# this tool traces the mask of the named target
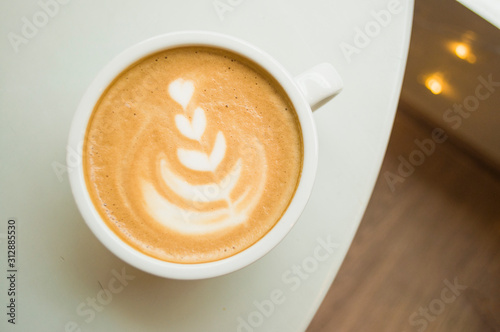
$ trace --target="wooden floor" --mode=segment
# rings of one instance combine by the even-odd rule
[[[413,140],[431,138],[432,129],[419,122],[404,111],[399,110],[385,159],[369,205],[349,252],[329,292],[307,331],[312,332],[341,331],[455,331],[500,331],[500,177],[455,147],[449,140],[436,146],[435,150],[402,182],[395,183],[393,192],[384,177],[385,171],[397,174],[401,156],[407,159],[417,148]],[[416,162],[419,153],[413,153]],[[402,172],[411,170],[401,168]]]

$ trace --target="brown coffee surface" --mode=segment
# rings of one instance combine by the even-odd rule
[[[242,251],[258,241],[276,224],[290,203],[299,181],[303,156],[303,147],[300,125],[294,109],[285,92],[268,74],[250,61],[233,53],[213,48],[201,47],[182,47],[164,51],[145,58],[130,67],[117,77],[102,95],[93,112],[87,129],[83,152],[84,173],[88,190],[95,207],[108,226],[128,244],[146,254],[164,261],[183,263],[196,263],[220,260]]]

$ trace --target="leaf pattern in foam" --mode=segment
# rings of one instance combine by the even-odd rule
[[[179,130],[181,134],[190,139],[199,141],[204,133],[206,126],[206,118],[204,110],[199,107],[194,111],[193,117],[191,122],[186,116],[181,114],[177,114],[175,118],[176,125]]]
[[[170,95],[170,96],[186,110],[187,106],[191,99],[195,89],[193,81],[185,80],[180,78],[170,83],[168,90]]]
[[[186,167],[192,170],[199,171],[215,171],[218,166],[223,159],[225,155],[227,147],[225,138],[222,132],[219,131],[217,134],[214,146],[209,156],[206,153],[195,150],[189,150],[180,148],[176,151],[180,162]]]
[[[266,179],[266,166],[265,155],[262,145],[257,141],[248,144],[257,149],[261,167],[252,186],[248,187],[243,193],[236,198],[231,198],[231,193],[239,181],[242,170],[242,159],[239,159],[226,176],[217,183],[192,184],[169,169],[169,166],[166,159],[162,159],[160,163],[161,175],[165,185],[183,199],[194,202],[205,202],[226,201],[228,206],[208,211],[198,211],[193,204],[193,209],[180,208],[161,193],[150,183],[144,180],[142,189],[146,207],[152,216],[159,222],[170,228],[186,233],[197,233],[201,234],[214,231],[239,224],[248,219],[248,215],[258,202],[263,192]],[[200,145],[199,150],[189,150],[178,147],[177,156],[182,165],[191,170],[214,172],[225,157],[227,148],[225,136],[221,131],[217,132],[214,144],[210,153],[203,150],[202,137],[204,135],[207,124],[206,112],[200,107],[196,107],[190,119],[188,115],[188,108],[195,90],[194,82],[179,78],[169,84],[168,91],[171,98],[183,107],[184,114],[175,115],[175,123],[181,135],[190,139],[198,141]]]
[[[178,195],[183,198],[195,202],[212,202],[227,199],[237,183],[241,175],[242,167],[242,159],[238,159],[238,160],[224,178],[217,183],[214,182],[206,184],[192,184],[171,170],[166,158],[162,158],[160,164],[161,176],[165,184],[170,188]]]

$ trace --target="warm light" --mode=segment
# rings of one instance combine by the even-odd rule
[[[450,43],[449,46],[450,50],[459,58],[468,62],[472,64],[476,62],[476,57],[471,51],[470,46],[469,46],[465,43]]]
[[[442,78],[439,75],[435,74],[430,76],[425,80],[425,85],[427,89],[429,89],[432,93],[436,95],[441,93],[443,90],[443,82]]]
[[[463,44],[458,44],[455,48],[455,55],[461,59],[466,59],[470,53],[469,48],[467,45]]]
[[[470,63],[472,64],[476,62],[476,56],[473,54],[471,53],[467,56],[466,60]]]

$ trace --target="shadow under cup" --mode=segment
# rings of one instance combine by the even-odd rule
[[[78,207],[88,226],[106,247],[123,260],[137,268],[159,276],[178,279],[202,279],[230,273],[250,264],[266,254],[283,239],[296,222],[306,204],[313,186],[317,163],[317,136],[307,93],[273,58],[248,43],[228,36],[205,32],[181,32],[155,37],[136,45],[117,56],[101,71],[86,92],[75,114],[70,132],[69,145],[79,152],[83,142],[83,160],[69,176],[72,189]],[[263,193],[277,175],[261,180],[266,167],[271,168],[275,163],[282,162],[276,169],[276,175],[291,161],[293,152],[279,154],[269,161],[270,151],[287,150],[293,144],[300,146],[298,165],[294,171],[299,181],[283,190],[288,193],[266,208],[281,204],[270,226],[261,227],[260,234],[235,252],[214,260],[184,261],[162,257],[127,239],[128,232],[120,229],[127,226],[120,213],[108,213],[119,209],[112,204],[121,204],[119,200],[102,201],[99,197],[107,197],[106,190],[121,191],[114,196],[121,197],[131,192],[149,198],[143,203],[134,195],[126,199],[137,210],[130,222],[143,225],[142,212],[146,211],[157,224],[151,223],[138,232],[157,242],[171,243],[173,249],[183,245],[188,248],[225,242],[229,247],[220,246],[220,251],[234,246],[227,230],[239,228],[239,234],[249,233],[249,229],[263,219],[257,216],[249,223],[241,217],[270,199],[246,199]],[[242,87],[261,82],[245,82],[243,77],[250,76],[250,72],[239,71],[230,104],[228,92],[217,94],[226,85],[223,71],[212,68],[209,74],[200,76],[211,85],[199,84],[195,76],[203,67],[197,62],[181,76],[171,64],[201,56],[195,50],[209,53],[219,59],[201,61],[210,64],[219,61],[236,71],[245,66],[264,76],[270,84],[265,91],[282,90],[283,102],[296,111],[280,112],[281,116],[270,116],[262,109],[266,102],[249,107],[242,102],[256,96],[262,99],[261,90],[242,91]],[[297,137],[293,143],[283,139],[283,132],[266,141],[276,131],[271,127],[286,120],[292,113]],[[128,150],[113,150],[109,140],[114,137],[129,138]],[[170,78],[163,77],[158,69],[138,80],[141,71],[157,65],[162,60]],[[260,127],[269,125],[254,142],[249,139],[252,130],[251,121],[257,123],[260,116]],[[111,175],[113,186],[92,188],[93,184]],[[233,153],[242,147],[253,147],[246,157]],[[119,100],[122,105],[119,109],[106,104],[106,95],[112,101]],[[107,172],[99,172],[112,160],[122,160],[125,167],[110,163]],[[232,218],[224,219],[217,211],[225,209]],[[151,142],[162,141],[163,155]],[[109,128],[108,132],[120,133],[113,136],[100,133],[102,128]],[[148,127],[133,119],[143,116]],[[135,86],[140,88],[123,98],[123,92],[133,90]],[[152,177],[161,178],[155,184],[147,180]],[[206,241],[208,233],[220,234]],[[92,123],[103,123],[107,119],[106,125],[93,127]],[[245,132],[244,139],[236,137],[239,132]],[[267,194],[276,190],[280,185],[267,190]],[[142,84],[126,84],[127,79]],[[180,52],[176,50],[188,50],[190,54]],[[134,137],[139,139],[134,149]],[[173,237],[166,241],[167,232]],[[103,114],[99,119],[100,106]],[[258,158],[262,154],[266,161]],[[178,243],[175,237],[182,238]]]

